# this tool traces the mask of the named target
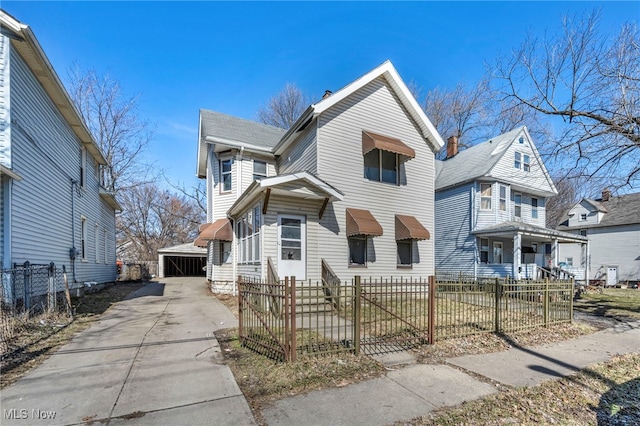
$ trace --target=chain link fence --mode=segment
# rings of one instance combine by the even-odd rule
[[[35,322],[46,323],[48,318],[55,318],[58,324],[63,317],[66,322],[71,321],[71,313],[70,298],[65,284],[66,278],[66,271],[64,266],[58,267],[53,263],[46,265],[32,264],[28,261],[21,265],[14,265],[14,268],[0,270],[0,351],[4,356],[14,345],[14,338]]]

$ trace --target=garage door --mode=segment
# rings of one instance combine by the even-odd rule
[[[198,277],[202,277],[206,276],[206,257],[193,257],[171,256],[164,256],[164,277],[187,277],[191,276]]]

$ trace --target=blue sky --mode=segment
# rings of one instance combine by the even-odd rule
[[[475,83],[485,71],[485,64],[517,47],[528,31],[538,34],[558,29],[562,16],[601,8],[601,30],[615,34],[624,22],[640,18],[640,2],[280,2],[39,2],[2,0],[2,8],[31,27],[61,79],[66,82],[68,69],[75,62],[83,69],[94,68],[101,74],[107,73],[119,81],[127,93],[141,95],[141,115],[156,124],[156,132],[146,157],[175,181],[191,186],[196,184],[195,174],[198,114],[200,107],[254,120],[257,110],[288,82],[293,83],[318,100],[327,88],[335,91],[390,58],[405,82],[413,81],[426,92],[436,86],[453,87],[459,82]]]

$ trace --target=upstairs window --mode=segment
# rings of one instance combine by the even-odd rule
[[[225,159],[220,161],[220,172],[221,192],[228,192],[232,190],[232,159]]]
[[[491,210],[492,208],[491,204],[492,196],[492,185],[490,184],[486,184],[482,183],[484,184],[480,184],[481,196],[481,210]]]
[[[587,219],[587,215],[586,213],[582,213],[581,215],[580,213],[580,221],[586,221]]]
[[[266,162],[253,160],[253,180],[259,180],[263,178],[267,177],[267,166]]]
[[[365,178],[369,180],[398,184],[398,154],[378,149],[374,149],[364,155]]]
[[[530,156],[525,154],[524,156],[523,154],[523,171],[528,172],[530,171]]]
[[[517,169],[521,169],[522,161],[522,156],[520,152],[515,152],[514,157],[514,167]]]
[[[522,195],[518,193],[514,193],[514,216],[517,218],[521,218],[522,215],[521,211],[522,199]]]
[[[84,188],[86,184],[86,173],[87,161],[86,150],[83,145],[81,149],[81,153],[80,172],[80,187]]]
[[[531,213],[531,217],[534,219],[538,219],[538,199],[536,198],[532,198],[531,201],[531,209],[532,207]]]
[[[87,249],[86,245],[87,239],[87,221],[86,217],[82,216],[81,219],[81,257],[83,261],[86,261]]]
[[[506,211],[506,187],[501,185],[500,188],[500,192],[499,194],[500,198],[499,203],[499,207],[501,211]]]

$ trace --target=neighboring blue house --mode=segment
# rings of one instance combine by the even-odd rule
[[[557,191],[526,128],[520,127],[458,153],[458,143],[455,137],[449,138],[447,146],[447,159],[436,162],[435,207],[435,265],[437,273],[461,273],[477,276],[513,277],[517,279],[536,278],[544,271],[540,269],[558,265],[558,243],[577,243],[585,246],[588,253],[586,237],[545,228],[545,211],[547,199],[556,195]],[[580,279],[580,271],[576,271],[576,279]]]
[[[95,282],[99,283],[112,282],[116,279],[115,238],[115,213],[120,207],[112,194],[100,185],[101,168],[107,163],[98,146],[83,123],[70,98],[30,28],[6,13],[0,10],[0,142],[0,263],[3,269],[28,262],[35,264],[46,265],[53,261],[58,267],[66,266],[71,283]]]

